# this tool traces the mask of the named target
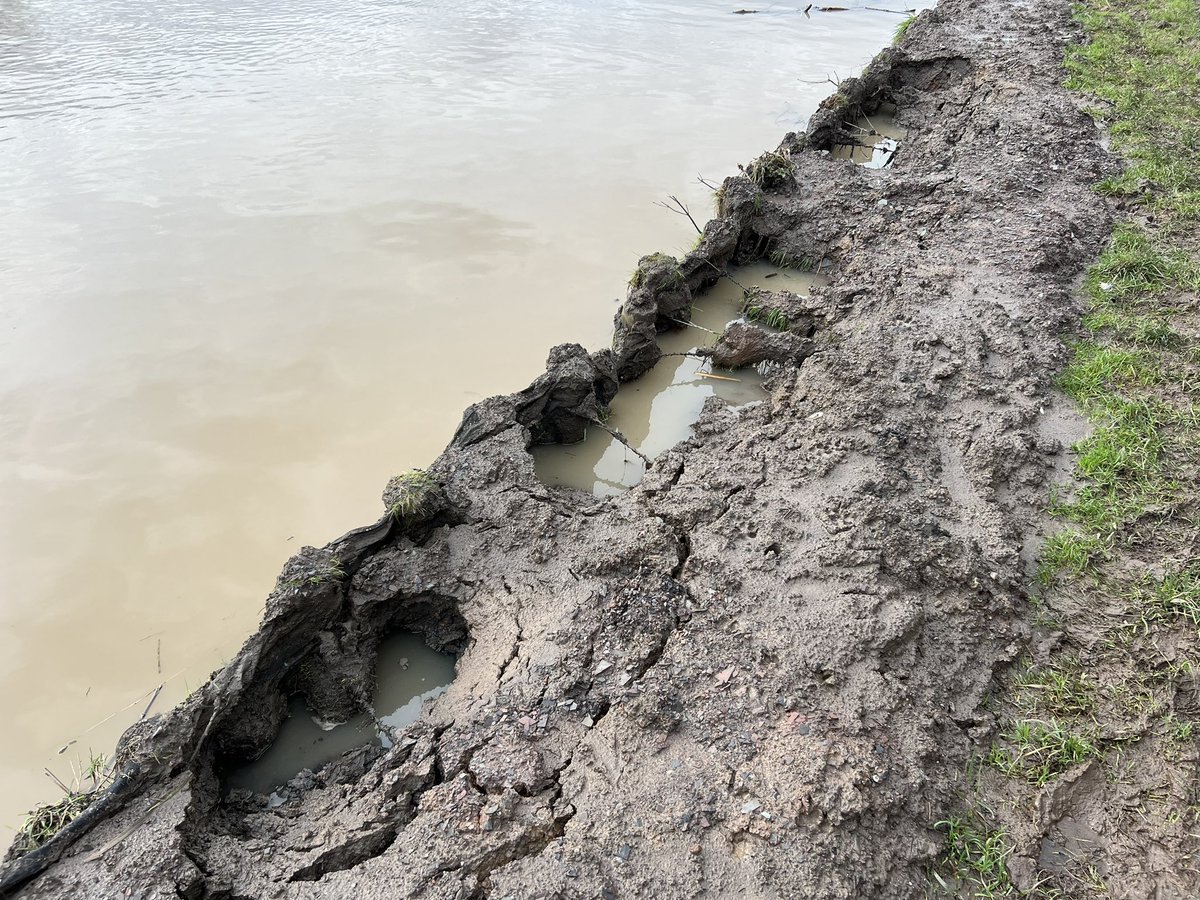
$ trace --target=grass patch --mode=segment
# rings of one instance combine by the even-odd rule
[[[1037,787],[1041,787],[1060,774],[1091,759],[1101,758],[1103,750],[1094,728],[1075,728],[1055,717],[1044,721],[1022,719],[1014,722],[1010,729],[1001,735],[1001,743],[992,746],[985,763],[1008,776],[1024,778]]]
[[[384,493],[385,502],[391,515],[398,519],[418,518],[430,514],[436,505],[438,483],[427,473],[419,469],[414,469],[390,479]]]
[[[1195,630],[1200,630],[1200,565],[1193,564],[1187,567],[1172,569],[1159,578],[1145,575],[1131,593],[1137,615],[1139,630],[1148,633],[1154,625],[1164,624],[1168,625],[1181,624]]]
[[[787,316],[781,309],[751,304],[745,307],[745,313],[747,320],[761,322],[771,328],[782,331],[790,329],[791,322]]]
[[[1087,535],[1071,527],[1052,534],[1043,546],[1038,573],[1039,581],[1043,584],[1050,584],[1059,573],[1067,572],[1075,575],[1079,575],[1089,570],[1095,560],[1105,553],[1106,547],[1098,535]]]
[[[1171,213],[1177,224],[1200,217],[1200,170],[1195,161],[1200,149],[1200,20],[1193,0],[1088,0],[1076,6],[1076,16],[1088,33],[1088,42],[1067,52],[1068,86],[1097,98],[1101,105],[1099,114],[1109,127],[1113,147],[1130,161],[1126,172],[1101,182],[1098,189],[1107,194],[1139,198],[1151,209]]]
[[[808,272],[817,272],[818,264],[817,258],[805,255],[797,256],[782,248],[774,248],[767,257],[770,263],[780,269],[793,269]]]
[[[64,793],[63,798],[52,804],[40,805],[27,816],[13,841],[13,851],[22,854],[35,850],[44,845],[86,810],[94,798],[97,791],[111,783],[112,773],[104,755],[92,755],[75,783],[70,787],[58,782]]]
[[[763,189],[779,186],[788,183],[793,180],[795,169],[791,161],[781,154],[773,152],[768,152],[756,159],[746,170],[746,174],[754,184]]]
[[[1038,667],[1030,666],[1013,681],[1016,706],[1029,712],[1044,710],[1061,717],[1091,715],[1095,709],[1095,686],[1085,672],[1077,659],[1059,661],[1054,666]]]
[[[979,898],[999,898],[1016,896],[1016,890],[1010,879],[1006,865],[1013,848],[1005,833],[981,821],[977,815],[969,818],[954,817],[936,823],[935,828],[946,832],[946,847],[943,858],[944,867],[971,892],[967,895]],[[961,890],[955,890],[935,873],[936,878],[947,892],[962,896]]]

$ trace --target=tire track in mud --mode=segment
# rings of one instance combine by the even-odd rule
[[[718,214],[685,258],[646,257],[616,320],[612,350],[555,347],[545,374],[525,391],[471,406],[451,444],[428,471],[438,486],[431,501],[291,560],[269,600],[263,626],[224,670],[182,706],[127,733],[119,757],[139,772],[87,835],[48,848],[64,857],[21,891],[20,896],[119,895],[129,889],[202,897],[724,896],[919,897],[940,843],[931,827],[956,801],[955,783],[970,753],[989,741],[996,720],[985,704],[996,668],[1016,658],[1026,641],[1023,553],[1073,421],[1051,389],[1064,352],[1059,335],[1079,318],[1072,289],[1109,232],[1109,214],[1089,186],[1112,167],[1091,124],[1060,86],[1062,46],[1074,36],[1067,3],[941,2],[860,77],[843,82],[810,125],[721,185]],[[812,294],[823,310],[805,361],[778,367],[764,403],[734,410],[710,401],[688,441],[665,453],[629,493],[601,503],[539,484],[528,446],[577,440],[621,387],[658,362],[657,334],[689,316],[691,304],[727,267],[774,254],[824,260],[832,283]],[[282,804],[222,791],[220,774],[270,744],[289,693],[299,691],[322,718],[347,719],[370,694],[374,650],[386,630],[415,629],[435,648],[461,651],[456,682],[389,752],[353,755],[291,783]],[[890,167],[872,171],[830,158],[830,148],[851,138],[846,124],[888,102],[909,134]],[[188,777],[179,802],[150,810],[157,788]],[[147,823],[98,860],[88,858],[141,815]],[[6,891],[37,872],[17,859],[4,872]]]

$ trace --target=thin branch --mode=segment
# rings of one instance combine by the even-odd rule
[[[712,183],[698,174],[697,177],[697,182],[714,192],[716,192],[720,189],[719,186]]]
[[[580,416],[584,420],[606,432],[643,460],[647,469],[651,468],[653,464],[651,459],[636,448],[619,432],[610,428],[595,418]]]
[[[687,322],[669,317],[665,317],[667,320],[684,327],[689,327],[704,331],[710,334],[717,335],[719,336],[719,333],[707,328],[694,324],[696,323]]]
[[[690,213],[686,205],[674,195],[669,195],[668,199],[672,203],[656,202],[654,204],[674,213],[686,216],[696,230],[698,234],[703,234],[702,230]]]
[[[749,289],[741,284],[729,274],[727,269],[721,269],[707,259],[702,259],[704,263],[712,268],[722,277],[728,278],[733,284],[742,290],[744,295],[750,293]]]

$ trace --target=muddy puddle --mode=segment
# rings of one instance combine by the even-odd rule
[[[750,367],[732,371],[715,369],[702,357],[666,355],[651,371],[635,381],[622,385],[610,407],[611,415],[605,425],[622,434],[631,445],[650,459],[689,437],[707,399],[714,396],[735,407],[764,399],[762,371]],[[822,275],[777,267],[764,262],[734,269],[694,302],[691,326],[660,335],[658,342],[664,354],[685,354],[698,348],[710,348],[728,323],[743,317],[743,289],[786,290],[803,295],[828,280]],[[569,445],[548,445],[533,448],[536,469],[541,480],[552,486],[585,490],[597,497],[615,496],[638,484],[647,470],[644,461],[623,443],[601,429],[591,427],[584,441]]]
[[[835,158],[851,160],[867,168],[882,168],[890,164],[903,139],[907,136],[906,130],[896,125],[895,118],[897,110],[896,105],[884,102],[869,116],[864,115],[848,126],[850,132],[856,136],[857,144],[837,145],[831,153]]]
[[[381,643],[376,664],[376,692],[372,702],[375,716],[364,714],[349,722],[330,727],[316,721],[300,696],[290,698],[287,716],[270,748],[258,759],[229,773],[225,780],[226,787],[270,794],[304,770],[316,770],[350,750],[369,745],[391,747],[394,734],[419,718],[424,702],[444,693],[455,675],[455,657],[430,649],[419,636],[409,633],[397,633],[389,636]]]

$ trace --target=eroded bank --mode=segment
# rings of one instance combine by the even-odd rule
[[[1108,233],[1108,211],[1088,186],[1112,168],[1092,124],[1060,86],[1062,49],[1073,33],[1067,4],[945,1],[822,106],[806,135],[792,135],[721,186],[717,216],[683,258],[646,256],[615,321],[612,348],[555,347],[545,373],[526,390],[473,405],[430,472],[394,479],[379,522],[291,560],[270,597],[263,625],[232,662],[180,707],[128,733],[115,785],[56,840],[5,869],[10,888],[61,852],[64,857],[24,888],[25,897],[163,889],[189,897],[304,896],[924,896],[926,866],[941,846],[932,824],[958,800],[955,784],[970,753],[990,738],[996,723],[985,703],[995,669],[1021,653],[1029,548],[1071,422],[1052,389],[1065,331],[1078,319],[1072,287]],[[609,499],[548,487],[537,477],[532,447],[577,442],[631,383],[664,362],[661,344],[730,268],[766,259],[819,260],[829,284],[770,301],[787,329],[734,322],[712,350],[742,363],[772,362],[762,401],[737,408],[709,399],[685,441],[661,453],[634,487]],[[370,705],[375,654],[382,636],[399,628],[421,634],[430,647],[458,652],[455,682],[386,751],[345,756],[273,799],[226,791],[222,773],[264,752],[295,695],[324,721],[349,721]],[[891,103],[904,137],[888,164],[874,169],[834,158],[835,146],[856,142],[853,124]]]

